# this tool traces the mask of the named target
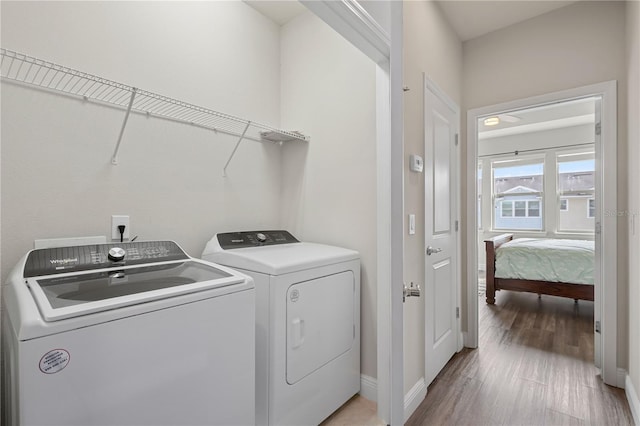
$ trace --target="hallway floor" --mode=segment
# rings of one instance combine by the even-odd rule
[[[480,324],[479,348],[474,350],[465,348],[453,357],[429,387],[427,396],[405,425],[409,426],[433,425],[634,425],[624,390],[604,385],[593,363],[593,302],[580,301],[577,305],[572,299],[543,296],[539,299],[536,294],[501,291],[496,294],[496,305],[487,305],[482,295],[479,300]],[[376,416],[376,404],[357,395],[324,422],[323,426],[385,425]]]
[[[496,305],[487,305],[481,296],[479,305],[480,317],[479,349],[464,349],[453,357],[429,387],[427,396],[406,424],[410,426],[426,425],[633,425],[629,407],[623,390],[605,385],[600,379],[593,363],[593,302],[580,301],[577,305],[571,299],[543,296],[539,299],[536,294],[501,291],[496,294]]]

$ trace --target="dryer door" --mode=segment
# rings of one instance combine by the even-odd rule
[[[353,346],[355,329],[355,299],[355,280],[352,271],[343,272],[291,285],[287,292],[287,347],[286,376],[288,384],[294,384],[349,350]]]

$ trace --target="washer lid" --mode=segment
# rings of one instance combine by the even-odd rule
[[[224,271],[206,263],[193,260],[185,260],[109,269],[97,271],[70,273],[29,278],[27,282],[42,315],[45,321],[54,321],[166,298],[244,282],[244,278]]]
[[[327,245],[303,242],[256,247],[241,248],[230,250],[221,249],[217,243],[212,244],[216,239],[215,235],[203,252],[203,259],[231,267],[251,271],[274,275],[279,275],[347,261],[359,259],[359,253],[353,250]]]

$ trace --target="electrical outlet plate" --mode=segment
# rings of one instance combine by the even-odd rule
[[[130,221],[128,215],[112,215],[112,225],[111,227],[112,231],[112,240],[116,241],[120,241],[121,235],[120,237],[120,232],[118,228],[119,225],[125,225],[123,237],[124,242],[130,238]]]

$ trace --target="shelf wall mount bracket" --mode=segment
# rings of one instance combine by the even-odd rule
[[[118,160],[117,158],[120,147],[124,133],[131,111],[137,92],[137,88],[133,87],[131,93],[131,95],[119,135],[112,157],[111,162],[114,166],[118,164]]]
[[[227,177],[226,170],[228,166],[235,154],[240,144],[244,138],[251,124],[251,121],[248,121],[243,131],[234,148],[223,169],[223,177]]]

